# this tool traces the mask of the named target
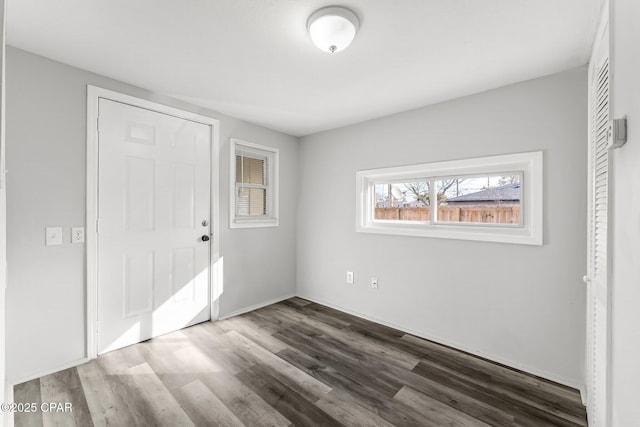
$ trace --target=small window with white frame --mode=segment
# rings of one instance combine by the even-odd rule
[[[231,139],[230,178],[231,183],[230,194],[230,228],[270,227],[279,225],[278,212],[278,172],[279,150],[274,148],[264,146],[236,139]]]
[[[369,170],[357,172],[357,231],[361,232],[488,241],[537,245],[542,245],[542,152],[524,153]]]

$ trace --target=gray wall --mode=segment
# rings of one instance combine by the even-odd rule
[[[585,288],[581,278],[586,270],[586,196],[587,112],[586,67],[580,68],[468,97],[301,138],[299,183],[297,289],[299,295],[365,316],[576,387],[583,386],[585,323]],[[534,246],[355,233],[355,172],[364,169],[530,151],[544,150],[544,246]],[[345,285],[345,271],[355,271],[356,286]],[[379,278],[379,290],[374,291],[367,285],[371,277]]]
[[[10,47],[7,54],[7,167],[11,172],[8,176],[8,215],[9,285],[7,291],[7,377],[13,381],[74,362],[85,356],[85,275],[84,246],[69,244],[70,227],[83,225],[85,220],[86,85],[91,84],[217,118],[221,123],[220,203],[221,255],[224,259],[224,292],[220,299],[220,316],[254,305],[293,294],[295,290],[295,204],[298,148],[296,138],[171,99]],[[280,149],[281,164],[280,228],[228,229],[229,172],[228,165],[230,136]],[[46,226],[64,226],[64,245],[44,247],[44,230]],[[251,259],[258,260],[249,268],[242,264]]]
[[[612,426],[640,426],[640,406],[638,402],[638,385],[640,381],[640,365],[637,358],[640,353],[640,193],[639,189],[640,177],[640,52],[638,46],[640,31],[638,19],[640,15],[640,3],[636,0],[614,0],[612,4],[611,22],[612,54],[611,59],[612,81],[612,118],[628,117],[628,143],[620,149],[613,151],[610,177],[612,184],[611,210],[613,218],[613,230],[611,243],[612,279],[610,283],[612,307],[611,324],[612,329],[611,374]]]

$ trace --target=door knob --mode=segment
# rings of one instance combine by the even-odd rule
[[[201,238],[202,241],[205,242],[209,241],[210,239],[208,235],[202,235]]]

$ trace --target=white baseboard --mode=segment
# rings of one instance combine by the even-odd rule
[[[516,362],[491,354],[471,348],[465,346],[424,332],[415,330],[355,311],[348,308],[339,306],[329,302],[297,293],[296,296],[364,319],[414,335],[427,340],[475,355],[524,372],[579,390],[581,390],[582,384],[577,384],[574,380],[552,373],[548,372],[523,364]]]
[[[267,306],[273,304],[277,303],[296,296],[295,293],[291,293],[284,296],[279,297],[263,302],[259,303],[255,305],[237,310],[220,316],[218,320],[222,320],[239,315],[253,311]]]
[[[582,385],[579,390],[580,392],[581,400],[583,405],[586,407],[588,403],[588,398],[587,394],[586,385]]]
[[[80,359],[60,365],[54,368],[49,369],[25,376],[17,379],[10,382],[11,386],[11,390],[13,390],[13,386],[35,379],[67,369],[72,368],[90,361],[90,359],[86,357]]]

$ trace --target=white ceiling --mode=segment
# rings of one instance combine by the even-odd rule
[[[557,72],[586,63],[596,29],[601,0],[342,0],[335,3],[351,8],[360,18],[361,28],[350,48],[330,56],[313,46],[306,31],[306,18],[317,9],[335,2],[325,0],[8,0],[8,44],[46,57],[294,135],[299,136],[398,112]]]

